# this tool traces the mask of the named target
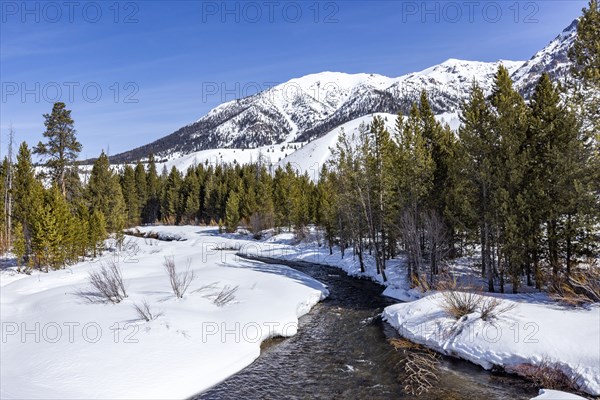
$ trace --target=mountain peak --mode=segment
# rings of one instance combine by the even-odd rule
[[[526,97],[532,94],[538,80],[542,73],[547,72],[553,80],[563,81],[568,74],[571,67],[571,62],[568,55],[569,50],[572,46],[576,37],[577,31],[578,19],[576,19],[544,48],[538,52],[520,68],[513,74],[513,79],[516,85]]]
[[[571,24],[562,31],[561,36],[568,36],[576,32],[579,21],[578,17],[571,22]]]
[[[560,35],[528,61],[497,60],[492,62],[474,61],[450,58],[439,64],[423,70],[397,77],[391,77],[370,73],[350,73],[325,71],[295,78],[253,95],[228,102],[220,105],[195,122],[181,128],[170,135],[149,144],[112,157],[112,162],[129,162],[144,158],[152,151],[159,159],[192,153],[201,150],[229,148],[254,148],[294,142],[304,142],[321,137],[340,125],[374,113],[408,113],[412,104],[424,89],[429,95],[432,109],[436,114],[455,113],[460,105],[468,97],[472,81],[477,81],[485,92],[490,92],[499,64],[507,67],[515,82],[515,86],[528,98],[543,71],[558,79],[567,75],[570,66],[567,52],[576,34],[577,21],[573,21]]]

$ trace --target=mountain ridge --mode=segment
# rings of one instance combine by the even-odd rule
[[[476,80],[485,92],[490,92],[495,74],[500,63],[508,68],[518,89],[528,98],[531,94],[535,83],[543,72],[548,72],[556,79],[563,81],[569,69],[568,51],[576,35],[577,19],[528,61],[499,60],[494,62],[471,61],[452,58],[431,67],[394,78],[376,74],[362,73],[352,74],[328,71],[310,74],[296,78],[249,96],[222,103],[197,120],[156,141],[110,157],[113,163],[133,162],[145,158],[152,152],[159,159],[172,158],[203,150],[222,148],[249,148],[295,142],[306,142],[320,137],[338,126],[360,117],[375,113],[407,113],[413,102],[417,100],[422,90],[428,91],[433,111],[437,114],[456,112],[461,102],[467,98],[471,82]]]

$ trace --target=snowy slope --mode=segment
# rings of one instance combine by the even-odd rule
[[[520,68],[514,73],[512,77],[516,85],[525,96],[531,95],[542,73],[547,72],[553,79],[564,82],[569,73],[572,64],[569,59],[568,52],[572,46],[577,34],[577,20],[575,20],[543,49],[538,52]]]
[[[322,167],[325,164],[331,159],[332,151],[336,145],[340,134],[343,130],[349,138],[357,138],[359,133],[359,129],[361,125],[368,126],[372,121],[374,116],[380,116],[386,120],[386,126],[390,133],[394,133],[395,127],[396,115],[387,113],[376,113],[360,117],[339,126],[317,139],[307,143],[291,154],[280,161],[278,165],[283,167],[289,163],[297,171],[302,174],[306,172],[312,180],[317,181]],[[459,123],[458,113],[446,113],[436,116],[437,120],[443,123],[447,123],[454,130],[458,129]]]
[[[342,125],[336,128],[319,138],[308,143],[290,155],[281,160],[278,165],[283,167],[289,163],[297,171],[301,173],[307,172],[309,176],[312,180],[317,181],[322,167],[326,163],[331,159],[331,151],[336,145],[340,134],[343,130],[349,138],[358,136],[360,125],[368,126],[371,123],[374,116],[380,116],[386,119],[386,125],[391,132],[393,129],[396,116],[392,114],[382,113],[378,113],[357,118]]]

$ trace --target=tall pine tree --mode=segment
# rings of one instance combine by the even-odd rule
[[[52,113],[44,115],[46,131],[42,135],[48,139],[46,143],[40,142],[34,149],[34,153],[38,154],[47,160],[46,165],[50,171],[52,181],[60,187],[63,196],[67,195],[67,180],[68,170],[77,158],[82,148],[81,144],[77,141],[76,134],[74,127],[74,122],[71,116],[71,111],[66,108],[65,103],[58,102],[53,105]]]

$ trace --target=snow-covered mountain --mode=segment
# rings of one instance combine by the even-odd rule
[[[543,72],[548,73],[553,79],[564,82],[569,73],[572,64],[567,53],[572,46],[576,37],[578,20],[575,20],[547,46],[538,52],[528,61],[512,75],[516,87],[527,97],[531,96],[538,80]]]
[[[149,153],[154,153],[159,160],[171,160],[204,150],[217,149],[253,149],[280,144],[310,141],[319,138],[341,125],[373,113],[407,113],[412,103],[418,99],[422,90],[427,90],[435,114],[456,113],[460,104],[468,95],[471,82],[476,81],[485,91],[490,92],[494,74],[501,63],[508,68],[515,80],[517,87],[528,96],[541,73],[545,71],[559,77],[564,77],[569,67],[567,52],[576,34],[576,20],[568,28],[529,61],[510,61],[484,62],[450,59],[440,64],[421,71],[393,78],[375,74],[349,74],[338,72],[322,72],[291,80],[251,96],[231,101],[220,105],[195,122],[181,128],[173,133],[147,145],[111,157],[111,161],[117,163],[131,162],[146,158]]]

